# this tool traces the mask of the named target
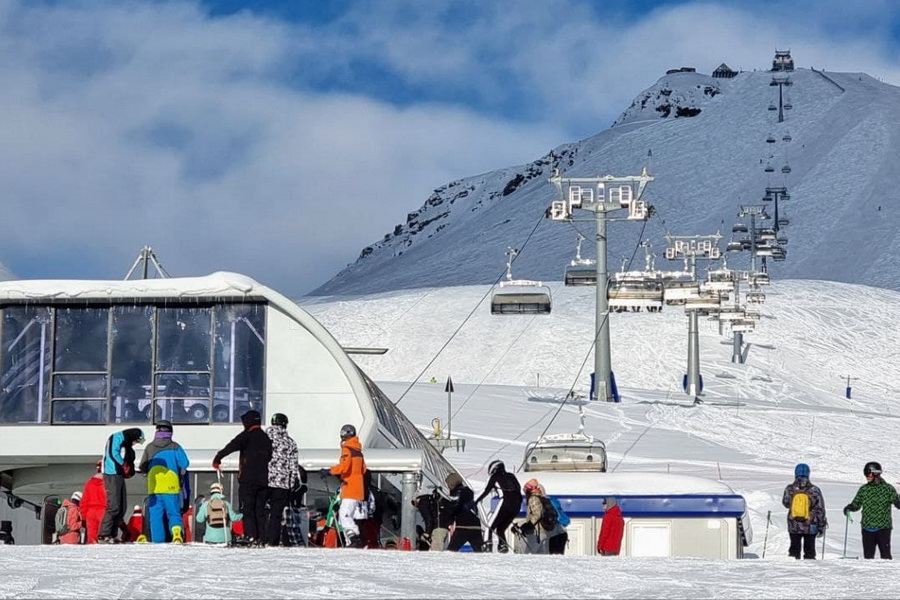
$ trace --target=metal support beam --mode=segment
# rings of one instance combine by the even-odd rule
[[[597,279],[596,288],[595,322],[597,329],[597,336],[595,348],[595,362],[594,367],[596,400],[614,402],[611,387],[611,345],[610,338],[608,294],[609,280],[607,262],[607,213],[604,207],[599,207],[596,211],[596,249],[597,253],[596,266]]]
[[[700,362],[699,339],[699,311],[695,310],[688,310],[688,317],[689,330],[688,347],[687,378],[687,385],[685,390],[688,395],[698,399],[701,391],[700,382]]]
[[[409,540],[411,548],[415,548],[416,536],[416,530],[415,507],[411,504],[416,495],[420,474],[413,472],[406,472],[402,474],[402,479],[401,522],[400,535],[402,540]]]

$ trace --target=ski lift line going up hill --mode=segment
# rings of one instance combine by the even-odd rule
[[[394,404],[398,406],[416,384],[464,327],[483,303],[490,296],[494,289],[507,273],[505,269],[495,280],[495,282],[475,304],[465,318],[431,359],[423,368],[403,392]],[[544,219],[544,215],[542,213],[522,244],[519,251],[520,253],[525,248]]]

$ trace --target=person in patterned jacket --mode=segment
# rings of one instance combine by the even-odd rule
[[[272,442],[272,454],[268,467],[268,496],[269,510],[267,516],[264,542],[270,546],[279,546],[282,540],[282,524],[284,510],[288,503],[292,489],[299,487],[300,483],[298,448],[296,443],[287,432],[288,417],[281,413],[275,413],[271,420],[271,425],[266,431]]]
[[[876,546],[882,559],[892,559],[891,550],[891,540],[892,526],[891,505],[900,509],[900,497],[894,487],[881,478],[882,470],[880,463],[872,461],[866,464],[864,468],[867,483],[861,486],[851,503],[844,507],[843,511],[845,515],[850,516],[848,512],[862,510],[861,523],[864,558],[874,559]]]
[[[787,520],[790,539],[789,555],[797,559],[801,559],[801,545],[803,552],[803,559],[816,559],[815,540],[817,536],[823,536],[827,525],[827,519],[823,496],[821,490],[809,481],[810,467],[803,462],[795,466],[795,480],[785,488],[782,502],[784,507],[788,509]],[[802,515],[792,515],[792,508],[795,498],[799,494],[805,494],[808,501],[807,506],[808,514]]]

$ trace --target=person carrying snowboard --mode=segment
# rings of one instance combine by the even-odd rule
[[[824,500],[821,490],[809,481],[810,467],[803,462],[795,466],[795,480],[785,488],[782,501],[783,506],[788,509],[787,520],[790,539],[789,556],[800,559],[802,545],[803,559],[816,559],[815,539],[824,535],[827,525],[827,521]]]
[[[521,508],[522,502],[522,495],[519,482],[513,474],[506,471],[504,463],[499,460],[495,460],[490,463],[488,470],[490,477],[482,493],[475,501],[477,505],[494,490],[499,499],[498,504],[491,513],[488,524],[488,539],[495,532],[498,539],[498,552],[503,553],[509,552],[509,548],[506,536],[506,531]]]

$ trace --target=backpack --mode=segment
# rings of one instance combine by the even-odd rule
[[[549,499],[543,496],[540,497],[542,508],[542,516],[540,522],[541,527],[546,531],[550,531],[556,528],[559,521],[559,514]]]
[[[798,492],[792,497],[789,516],[791,520],[808,522],[810,518],[810,499],[807,493],[803,492]]]
[[[562,510],[561,506],[556,498],[551,497],[550,501],[557,513],[558,517],[558,521],[563,527],[567,527],[570,524],[571,520],[566,513]]]
[[[208,502],[207,508],[208,526],[216,528],[221,528],[225,526],[228,520],[228,508],[224,499],[220,498],[211,498]]]
[[[55,525],[57,536],[61,536],[70,533],[68,525],[68,506],[61,506],[58,510],[55,517]]]

